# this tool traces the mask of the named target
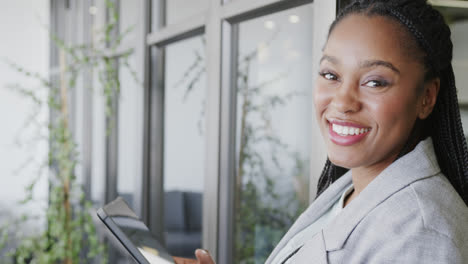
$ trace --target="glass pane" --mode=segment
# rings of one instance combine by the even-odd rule
[[[205,106],[206,86],[204,41],[202,37],[196,37],[170,45],[166,49],[164,115],[164,162],[165,222],[165,239],[167,248],[172,255],[194,258],[194,250],[201,247],[202,198],[204,182],[205,144],[205,120],[204,110]]]
[[[138,63],[136,59],[135,51],[139,45],[137,34],[140,24],[138,24],[141,10],[140,1],[119,1],[118,26],[119,32],[117,38],[120,42],[116,41],[112,43],[115,47],[119,47],[127,49],[133,49],[133,52],[118,57],[116,64],[120,88],[120,92],[118,100],[117,121],[115,124],[111,122],[111,126],[116,126],[117,131],[117,176],[116,185],[117,195],[122,197],[135,212],[137,215],[141,215],[140,205],[141,205],[140,199],[137,195],[142,183],[142,172],[141,163],[143,150],[141,145],[142,125],[142,114],[141,110],[143,89],[138,80],[136,74]],[[130,257],[125,255],[117,248],[111,247],[109,255],[109,263],[137,263]]]
[[[121,45],[125,47],[130,47],[138,45],[137,41],[138,33],[141,27],[141,22],[140,16],[143,14],[142,9],[143,7],[141,1],[120,1],[118,7],[119,5],[119,28],[121,39]]]
[[[293,222],[308,204],[309,194],[309,150],[311,145],[312,99],[312,5],[306,5],[245,22],[239,24],[238,78],[237,83],[236,168],[237,172],[235,243],[235,263],[263,263],[274,247]]]
[[[209,3],[210,0],[166,0],[165,7],[166,25],[170,25],[184,20],[200,13],[208,9]],[[158,26],[159,16],[162,4],[162,0],[151,0],[152,8],[151,13],[151,31],[158,31]]]
[[[198,14],[202,12],[208,8],[209,0],[166,0],[166,25],[175,24],[173,23],[179,22],[192,16]]]
[[[101,113],[98,115],[92,115],[92,132],[91,139],[92,151],[91,158],[92,162],[91,167],[91,181],[90,185],[91,189],[91,198],[95,208],[99,208],[105,204],[106,183],[106,167],[105,169],[106,159],[105,153],[106,143],[105,104],[103,96],[100,92],[102,88],[99,78],[99,70],[93,68],[92,77],[92,84],[93,90],[92,101],[92,113]],[[100,15],[102,15],[104,11],[98,9],[96,1],[92,1],[90,4],[89,12],[91,16],[90,27],[90,42],[94,45],[99,45],[102,38],[101,31],[101,22]]]
[[[138,66],[134,50],[130,55],[126,55],[119,58],[118,73],[120,85],[120,94],[118,110],[118,152],[117,189],[118,195],[124,198],[131,208],[139,215],[139,200],[135,197],[137,189],[141,186],[141,181],[142,173],[141,168],[142,152],[140,139],[142,134],[142,118],[138,118],[143,114],[139,110],[142,102],[141,97],[143,93],[143,89],[139,83],[135,73]],[[122,43],[119,45],[122,47],[135,49],[139,43],[136,42],[136,33],[138,30],[139,5],[131,1],[120,1],[119,30]]]
[[[468,75],[466,74],[468,71],[468,2],[464,8],[447,6],[440,6],[436,7],[444,16],[450,27],[452,33],[451,36],[453,44],[453,58],[452,63],[454,71],[458,92],[458,97],[461,107],[461,113],[463,126],[466,138],[468,138]]]

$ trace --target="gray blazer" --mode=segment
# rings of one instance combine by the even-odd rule
[[[310,239],[291,259],[291,263],[314,263],[318,264],[333,263],[435,263],[468,263],[468,208],[440,170],[435,155],[431,138],[420,142],[415,149],[389,166],[377,177],[333,220],[325,228]],[[332,204],[336,196],[343,192],[351,182],[351,175],[349,171],[333,184],[309,206],[281,240],[265,263],[270,264],[278,253],[292,237],[319,218]]]

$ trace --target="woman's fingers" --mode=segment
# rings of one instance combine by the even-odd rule
[[[174,260],[176,264],[197,264],[198,262],[198,261],[194,259],[190,259],[178,257],[173,257]]]
[[[196,258],[198,259],[190,259],[178,257],[173,257],[174,260],[176,264],[215,264],[208,251],[206,250],[201,249],[197,249],[195,252]]]
[[[196,257],[199,262],[197,263],[200,264],[215,264],[215,263],[211,257],[208,251],[201,249],[197,249],[195,252]]]

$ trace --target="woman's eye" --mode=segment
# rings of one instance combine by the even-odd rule
[[[384,87],[388,85],[389,84],[385,81],[376,80],[372,80],[365,83],[365,85],[369,87],[375,88],[380,87]]]
[[[331,73],[327,72],[320,72],[319,75],[328,80],[338,80],[337,76]]]

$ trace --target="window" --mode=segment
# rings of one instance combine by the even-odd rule
[[[119,12],[118,30],[121,41],[118,52],[116,62],[118,78],[120,83],[120,87],[116,117],[116,121],[114,125],[117,131],[117,164],[116,187],[118,195],[124,198],[131,208],[133,208],[139,215],[141,204],[139,194],[142,182],[141,170],[142,148],[141,144],[142,124],[143,120],[142,115],[142,111],[143,91],[141,74],[138,74],[140,68],[138,52],[138,47],[139,43],[138,38],[141,27],[141,23],[138,19],[142,7],[140,3],[136,3],[131,1],[120,1],[118,8]]]
[[[164,230],[166,246],[171,254],[177,256],[192,258],[194,250],[201,248],[202,234],[202,199],[204,187],[205,161],[205,118],[206,82],[205,51],[204,38],[200,36],[190,38],[165,46],[164,107],[164,153],[163,157],[164,209]]]
[[[313,119],[311,110],[313,80],[311,76],[312,62],[312,33],[311,29],[313,12],[312,5],[306,5],[239,23],[239,42],[237,56],[237,78],[236,95],[237,99],[236,124],[236,139],[235,242],[235,263],[264,263],[272,250],[302,211],[307,207],[309,200],[309,151],[311,144],[310,132]]]

